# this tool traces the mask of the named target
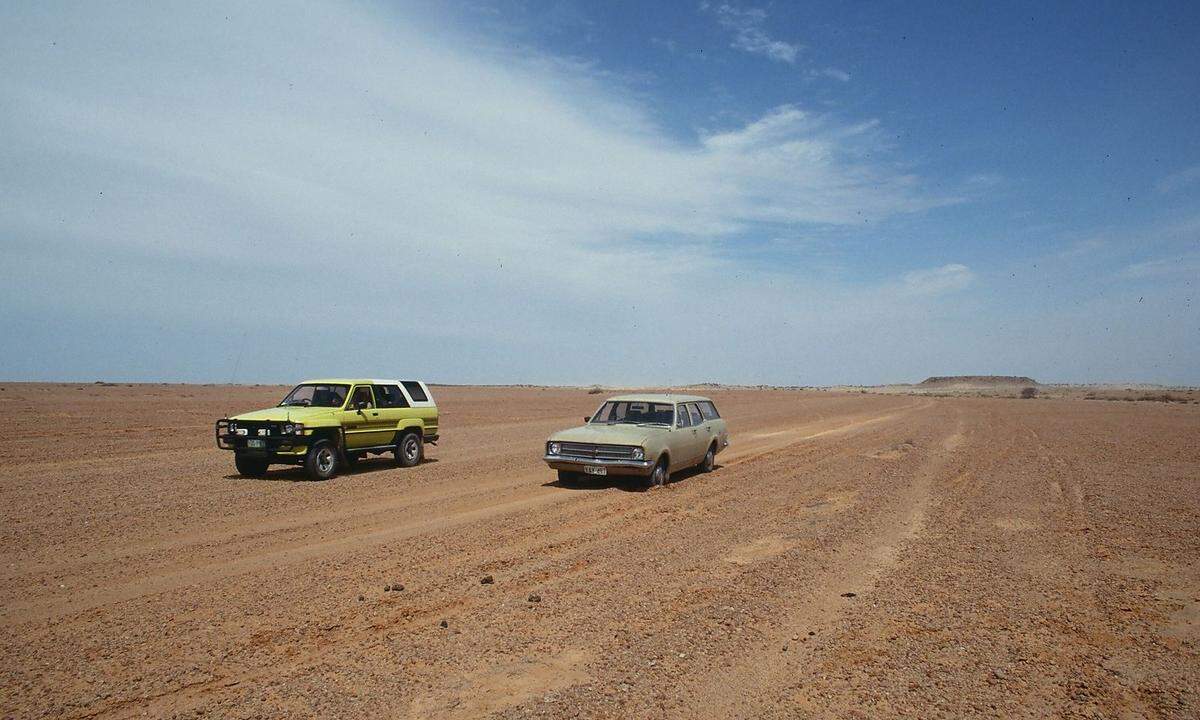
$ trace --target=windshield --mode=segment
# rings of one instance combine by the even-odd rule
[[[673,421],[673,406],[669,404],[654,403],[642,401],[609,401],[604,404],[591,420],[591,424],[646,424],[671,425]]]
[[[349,388],[349,385],[333,384],[302,384],[293,389],[281,402],[279,406],[306,406],[335,408],[343,406]]]

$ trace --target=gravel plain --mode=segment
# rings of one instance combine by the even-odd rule
[[[682,473],[661,491],[611,481],[561,488],[540,460],[544,437],[593,410],[600,398],[580,389],[436,387],[444,438],[422,465],[405,471],[380,458],[326,483],[307,482],[299,471],[280,467],[263,480],[242,479],[213,441],[212,422],[221,415],[274,404],[286,389],[274,387],[0,384],[0,410],[10,431],[0,440],[0,651],[0,718],[252,717],[577,718],[1200,717],[1200,405],[1055,399],[957,398],[808,391],[711,389],[734,440],[711,474]]]

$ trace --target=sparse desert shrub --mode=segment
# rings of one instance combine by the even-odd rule
[[[1033,387],[1024,387],[1020,392],[1020,398],[1025,399],[1034,399],[1037,395],[1037,389]]]
[[[588,394],[591,395],[601,394],[603,392],[602,388],[596,386],[589,389]]]

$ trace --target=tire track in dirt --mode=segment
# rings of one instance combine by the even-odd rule
[[[823,573],[805,580],[805,588],[787,593],[785,614],[764,631],[763,638],[721,671],[719,675],[689,689],[693,700],[686,707],[710,717],[760,717],[764,710],[774,705],[777,691],[786,684],[785,679],[813,660],[814,648],[798,641],[813,629],[826,626],[847,608],[847,599],[840,602],[829,600],[851,591],[854,597],[870,594],[875,578],[891,569],[903,544],[915,541],[921,533],[932,485],[952,472],[951,465],[955,454],[963,443],[965,423],[960,413],[953,431],[941,439],[899,495],[883,524],[869,537],[852,546],[840,548],[829,560]],[[789,652],[781,653],[779,647],[786,647]]]

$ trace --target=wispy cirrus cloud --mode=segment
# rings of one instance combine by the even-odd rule
[[[770,36],[765,29],[767,14],[765,10],[758,8],[745,8],[728,3],[712,4],[704,1],[700,6],[701,11],[710,13],[722,27],[734,34],[730,47],[750,53],[763,56],[776,61],[795,64],[802,48],[800,44],[776,39]]]
[[[46,377],[37,357],[87,358],[86,375],[125,376],[157,357],[158,377],[222,378],[247,337],[254,338],[241,365],[252,380],[334,373],[395,374],[383,356],[402,358],[410,372],[455,381],[664,382],[694,379],[696,356],[719,370],[704,377],[793,380],[787,347],[804,354],[814,338],[837,338],[846,327],[893,326],[907,307],[936,301],[937,290],[962,283],[963,271],[917,279],[886,278],[864,289],[744,262],[738,239],[764,228],[857,227],[956,201],[933,193],[898,161],[874,121],[846,122],[785,104],[747,122],[681,139],[658,128],[651,112],[595,67],[424,27],[438,23],[406,9],[400,21],[382,11],[330,1],[309,3],[302,14],[269,5],[162,3],[125,13],[97,7],[7,6],[3,24],[18,31],[0,50],[0,123],[7,131],[0,153],[0,192],[11,211],[0,217],[9,262],[0,267],[0,301],[13,310],[0,331],[29,337],[30,352],[0,357],[3,376]],[[182,346],[140,343],[148,328],[181,328],[204,340]],[[40,328],[12,325],[22,317],[55,318],[78,331],[39,336]],[[558,363],[562,346],[607,348],[584,362]],[[703,288],[708,314],[697,327],[696,289]],[[345,352],[357,346],[374,348],[369,359]]]
[[[968,267],[962,264],[953,263],[934,268],[913,271],[905,274],[902,281],[905,291],[914,295],[930,296],[959,291],[968,287],[974,279],[974,275]]]
[[[1156,183],[1155,187],[1158,192],[1164,194],[1169,194],[1190,186],[1200,184],[1200,165],[1194,165],[1180,170],[1165,176]]]

